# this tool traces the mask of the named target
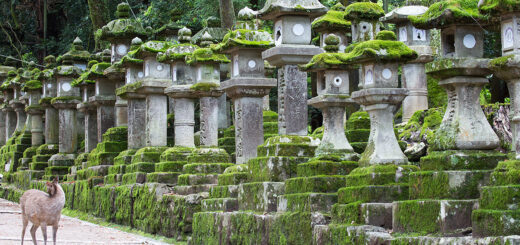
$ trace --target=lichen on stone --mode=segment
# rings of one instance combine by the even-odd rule
[[[442,28],[455,23],[460,24],[466,23],[469,24],[477,24],[476,22],[488,20],[488,16],[480,13],[477,6],[478,2],[474,0],[444,0],[433,4],[432,4],[424,14],[415,16],[407,16],[413,25],[419,28],[427,29],[436,28]]]
[[[198,91],[203,91],[207,92],[217,88],[219,87],[219,85],[215,83],[209,83],[199,82],[201,83],[196,83],[190,87],[191,90]]]

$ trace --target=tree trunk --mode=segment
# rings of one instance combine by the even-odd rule
[[[108,11],[105,0],[87,0],[88,2],[90,16],[93,26],[93,30],[95,31],[101,28],[108,23],[109,17]]]
[[[234,26],[235,22],[235,16],[234,12],[233,1],[231,0],[219,0],[220,4],[220,9],[221,27],[223,28],[230,29]]]

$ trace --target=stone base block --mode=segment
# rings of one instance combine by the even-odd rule
[[[49,155],[51,156],[57,153],[58,153],[59,148],[58,144],[46,144],[39,146],[36,152],[37,152],[37,155]]]
[[[30,165],[30,169],[33,170],[45,170],[45,168],[49,167],[49,166],[48,162],[32,162]]]
[[[388,165],[377,165],[366,167],[357,168],[350,173],[346,178],[346,186],[355,186],[378,185],[403,184],[408,182],[408,177],[411,172],[419,170],[416,166],[406,165],[395,165],[392,164]]]
[[[252,181],[269,181],[278,182],[283,181],[290,178],[297,177],[296,167],[301,163],[307,162],[310,159],[307,157],[258,157],[251,159],[248,163]]]
[[[414,188],[410,188],[410,199],[474,199],[479,198],[480,194],[479,191],[481,187],[487,185],[489,182],[489,177],[491,173],[491,170],[475,170],[471,171],[424,171],[412,173],[410,174],[409,183]]]
[[[155,167],[155,171],[158,172],[182,172],[183,168],[183,166],[187,163],[184,161],[167,161],[165,162],[161,162],[156,164]]]
[[[30,143],[32,142],[29,142],[29,144],[17,144],[9,146],[9,151],[14,152],[18,152],[22,154],[23,154],[24,151],[31,146]]]
[[[189,163],[227,163],[231,162],[231,159],[229,155],[224,149],[216,148],[197,148],[193,150],[192,154],[187,157],[188,164]]]
[[[237,211],[238,209],[238,202],[237,198],[215,198],[211,199],[208,199],[202,200],[201,204],[202,204],[201,210],[202,212],[215,211],[221,211],[228,212]]]
[[[480,151],[474,150],[456,151],[451,150],[447,151],[437,151],[431,152],[426,156],[421,158],[420,163],[421,170],[425,171],[429,170],[433,171],[450,170],[491,170],[495,168],[499,162],[506,159],[508,155],[495,151]]]
[[[520,210],[498,210],[480,209],[473,211],[471,219],[473,226],[473,236],[478,237],[499,236],[503,236],[516,235],[520,234]],[[513,244],[518,244],[516,243],[510,243]],[[520,243],[520,238],[518,242]]]
[[[331,212],[332,219],[332,223],[339,224],[363,224],[376,226],[381,227],[388,229],[392,229],[392,203],[366,203],[354,202],[356,203],[344,204],[337,204],[333,205]]]
[[[146,177],[147,173],[141,172],[134,172],[130,173],[127,173],[122,176],[122,183],[125,184],[133,184],[137,183],[141,184],[146,182]]]
[[[481,194],[479,202],[479,209],[504,210],[519,210],[520,190],[520,185],[516,185],[514,186],[484,186],[481,191]]]
[[[48,160],[53,156],[49,154],[47,155],[37,155],[33,156],[32,160],[34,161],[32,162],[48,162]]]
[[[45,169],[45,175],[50,176],[57,176],[55,175],[63,176],[67,174],[68,174],[69,167],[65,166],[50,166]]]
[[[311,177],[302,177],[292,178],[285,181],[285,194],[300,193],[312,192],[323,193],[336,193],[340,188],[345,187],[345,176],[315,176]]]
[[[216,185],[214,184],[205,184],[201,185],[181,186],[175,186],[174,189],[174,193],[178,195],[188,195],[200,193],[205,192],[209,192],[211,188],[216,187]]]
[[[194,185],[213,184],[217,184],[218,182],[218,175],[216,174],[183,174],[178,176],[178,185]]]
[[[195,148],[181,147],[171,147],[166,150],[161,154],[160,158],[161,162],[186,162],[188,157],[192,153]]]
[[[108,170],[108,174],[124,174],[126,169],[126,165],[112,165],[114,166],[110,166]]]
[[[182,173],[168,172],[156,172],[152,173],[148,173],[146,177],[146,181],[150,183],[155,183],[172,184],[176,184],[178,179],[178,176]]]
[[[77,171],[78,178],[82,180],[88,179],[92,177],[100,177],[104,176],[108,174],[108,169],[112,166],[110,165],[99,165],[101,166],[96,166],[90,167],[86,169],[80,170]]]
[[[348,187],[342,188],[338,190],[338,203],[342,204],[346,204],[361,201],[359,202],[366,203],[390,203],[394,201],[404,200],[408,199],[409,192],[409,188],[408,184],[395,184],[397,185],[373,186],[364,186]]]
[[[155,163],[145,162],[140,162],[138,163],[134,163],[130,165],[126,166],[126,173],[140,172],[149,173],[154,172],[155,170]]]
[[[113,165],[114,163],[114,158],[118,156],[120,154],[117,152],[101,152],[93,155],[89,155],[88,164],[89,167],[93,166],[102,165]]]
[[[274,145],[262,145],[258,147],[258,156],[292,156],[305,157],[314,156],[314,154],[316,147],[303,143],[278,143]]]
[[[104,177],[104,184],[107,185],[113,184],[117,184],[122,182],[122,174],[110,174]]]
[[[228,185],[224,186],[220,185],[219,186],[215,186],[210,189],[209,192],[209,197],[212,198],[237,198],[238,196],[239,189],[239,185]]]
[[[337,193],[296,193],[294,194],[287,194],[283,195],[278,198],[278,203],[277,212],[285,212],[289,211],[298,212],[322,212],[326,213],[330,212],[333,204],[337,202]]]
[[[159,163],[161,154],[168,148],[166,147],[145,147],[138,150],[137,150],[132,159],[132,163],[146,162],[151,163]]]
[[[313,244],[368,244],[372,245],[379,244],[389,244],[392,238],[390,234],[386,232],[384,228],[374,226],[366,225],[357,226],[348,224],[332,224],[328,225],[315,225],[313,231]]]
[[[394,232],[411,233],[456,233],[471,227],[471,214],[477,201],[475,200],[412,200],[408,201],[393,202],[393,228]]]
[[[307,177],[321,175],[347,175],[354,169],[358,167],[358,163],[351,161],[346,161],[340,162],[321,160],[311,161],[306,163],[298,164],[297,167],[297,176],[303,177]]]
[[[491,180],[490,178],[491,185],[499,186],[512,185],[518,185],[520,182],[520,160],[510,160],[506,161],[500,162],[491,175]]]
[[[111,141],[105,142],[107,141],[99,143],[98,144],[96,148],[98,151],[99,152],[118,152],[118,153],[127,149],[127,142],[125,141],[119,142]]]
[[[60,154],[60,153],[52,156],[49,160],[49,166],[73,166],[76,155],[74,154]]]
[[[226,168],[230,167],[235,165],[232,163],[193,163],[191,164],[187,164],[183,166],[183,171],[184,173],[193,174],[219,174],[223,173]]]
[[[114,165],[127,165],[131,164],[132,160],[133,157],[136,152],[136,150],[134,149],[130,149],[120,152],[118,156],[114,158]]]
[[[223,186],[228,185],[237,185],[242,183],[246,183],[249,179],[249,173],[242,173],[239,172],[235,173],[226,173],[218,175],[218,184]]]
[[[277,208],[278,197],[284,194],[285,183],[281,182],[255,182],[253,183],[247,183],[239,185],[239,191],[238,196],[239,206],[240,210],[251,210],[261,212],[275,212]]]

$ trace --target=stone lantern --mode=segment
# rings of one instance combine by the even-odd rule
[[[355,43],[374,39],[375,35],[380,31],[380,27],[379,18],[384,16],[384,11],[377,3],[369,2],[358,2],[348,5],[345,9],[345,19],[351,21],[352,23],[351,27],[352,31],[352,42]]]
[[[318,96],[308,100],[308,104],[321,110],[323,114],[323,122],[324,128],[322,141],[316,151],[316,156],[327,155],[333,154],[338,155],[344,160],[356,160],[360,157],[354,152],[345,135],[345,119],[346,107],[355,103],[350,97],[350,85],[349,72],[351,68],[341,63],[329,62],[336,59],[337,55],[343,55],[338,53],[341,42],[340,38],[333,34],[329,34],[325,41],[327,53],[323,53],[315,56],[308,64],[303,67],[303,70],[317,72],[317,92]]]
[[[386,164],[406,164],[408,160],[400,148],[393,129],[393,113],[397,107],[407,95],[407,89],[398,88],[398,64],[417,58],[417,53],[406,46],[404,43],[395,41],[396,38],[394,33],[389,31],[382,31],[376,35],[376,40],[366,41],[361,45],[355,46],[347,49],[348,62],[354,64],[360,64],[361,68],[360,86],[362,89],[352,93],[352,99],[357,103],[364,106],[364,110],[368,112],[371,120],[370,137],[367,146],[358,163],[363,166]],[[366,52],[366,49],[376,50],[374,52]],[[384,49],[387,52],[379,52]]]
[[[56,59],[53,55],[45,57],[44,61],[46,69],[42,70],[43,82],[42,80],[43,92],[42,98],[40,101],[40,105],[44,108],[45,112],[45,125],[44,134],[45,144],[50,148],[57,150],[59,141],[59,125],[58,112],[56,108],[51,105],[51,100],[57,96],[57,86],[56,79],[54,75],[54,70],[56,63]]]
[[[28,115],[28,120],[30,117],[30,129],[32,141],[32,146],[35,147],[40,145],[44,143],[43,130],[43,119],[44,109],[39,103],[42,96],[43,86],[42,80],[44,79],[43,73],[35,69],[33,76],[33,80],[27,81],[22,89],[23,92],[25,92],[28,98],[25,109]]]
[[[496,5],[488,1],[483,1],[480,7],[481,12],[490,14],[494,17],[498,17],[496,22],[489,26],[495,27],[500,21],[500,28],[502,48],[502,57],[491,60],[489,64],[494,75],[506,81],[511,99],[511,130],[513,134],[512,141],[512,150],[516,152],[516,159],[520,159],[520,132],[520,71],[520,33],[514,28],[520,26],[520,8],[516,5],[512,4]]]
[[[7,139],[6,138],[6,134],[7,130],[6,125],[7,112],[5,110],[6,108],[5,103],[7,102],[8,98],[5,97],[4,93],[0,94],[0,146],[6,145],[5,144]],[[8,73],[15,70],[15,68],[13,67],[0,65],[0,84],[2,84],[6,81],[8,77]]]
[[[127,100],[128,106],[127,114],[128,122],[128,149],[139,149],[146,146],[146,138],[143,129],[145,128],[146,114],[146,100],[145,102],[146,95],[142,94],[138,94],[133,86],[138,84],[137,82],[144,78],[143,64],[143,60],[135,58],[135,54],[143,43],[140,38],[136,37],[132,41],[129,53],[120,60],[120,66],[126,69],[125,82],[125,86],[121,87],[117,89],[117,95],[122,98]]]
[[[25,106],[24,105],[22,96],[26,92],[22,92],[21,89],[24,83],[30,79],[30,72],[23,68],[18,68],[17,72],[17,76],[10,81],[10,86],[13,90],[13,99],[9,102],[9,106],[16,112],[16,131],[20,132],[23,130],[26,123],[27,117],[25,110]]]
[[[189,88],[198,94],[197,95],[200,99],[200,144],[203,146],[218,146],[218,116],[219,114],[218,99],[223,93],[220,87],[220,64],[230,62],[225,55],[216,53],[208,46],[212,44],[213,39],[209,33],[205,33],[202,38],[201,44],[202,48],[196,49],[191,55],[186,57],[187,64],[193,66],[195,77],[195,84]]]
[[[162,41],[148,41],[134,51],[132,59],[142,59],[143,63],[144,77],[136,82],[128,84],[118,89],[118,94],[133,93],[138,94],[141,98],[145,98],[145,113],[144,128],[139,129],[145,138],[145,146],[151,146],[158,147],[167,145],[167,112],[168,104],[166,95],[164,95],[164,89],[172,85],[171,76],[170,65],[157,61],[157,53],[163,53],[174,44]],[[139,72],[136,73],[139,77]],[[128,70],[127,77],[128,79]]]
[[[322,49],[325,45],[325,40],[328,35],[334,34],[340,40],[338,45],[339,49],[339,52],[344,52],[345,48],[351,43],[351,22],[346,20],[345,19],[345,8],[342,4],[337,4],[332,8],[324,15],[315,19],[312,23],[312,29],[320,34],[320,46]]]
[[[10,85],[12,80],[16,78],[17,74],[17,70],[8,71],[8,75],[5,81],[3,82],[1,87],[3,92],[4,101],[4,106],[3,110],[6,115],[5,121],[6,125],[6,134],[5,141],[9,140],[15,131],[16,130],[17,118],[16,113],[10,105],[11,100],[13,100],[14,96],[14,90]]]
[[[263,123],[263,97],[269,94],[270,89],[277,85],[276,79],[265,78],[264,62],[261,53],[275,44],[269,33],[262,31],[243,29],[238,29],[227,34],[223,42],[217,45],[216,49],[220,52],[227,53],[231,58],[231,78],[221,84],[221,88],[226,91],[227,95],[233,99],[235,116],[234,120],[235,126],[235,131],[236,163],[239,164],[247,163],[249,159],[253,158],[257,156],[256,148],[264,142]]]
[[[116,17],[118,18],[110,22],[99,30],[101,40],[109,41],[111,44],[111,62],[112,66],[104,71],[104,74],[117,89],[125,84],[125,76],[124,69],[118,65],[120,60],[129,52],[132,39],[136,37],[145,38],[152,33],[151,28],[143,28],[142,24],[138,22],[133,18],[130,18],[130,6],[126,3],[121,3],[117,5]],[[111,107],[115,107],[112,112],[114,121],[111,125],[107,124],[103,127],[107,129],[114,126],[124,126],[128,124],[127,109],[127,101],[119,97],[114,97],[114,102],[110,102],[106,100],[101,101],[97,104],[103,104],[104,107],[108,107],[112,103]],[[109,94],[113,95],[115,94],[115,90],[111,88],[103,93],[105,94],[98,96],[104,96]],[[100,99],[102,97],[96,97]]]
[[[408,17],[423,14],[429,8],[422,6],[411,5],[395,9],[380,19],[382,22],[391,23],[396,25],[397,35],[399,41],[403,42],[418,53],[418,58],[402,65],[402,87],[408,89],[409,93],[402,103],[403,112],[402,121],[407,122],[416,111],[428,109],[427,86],[427,81],[424,64],[433,60],[433,51],[430,45],[430,30],[417,28],[412,25]]]
[[[307,73],[299,71],[297,64],[305,64],[315,55],[323,52],[323,49],[310,45],[311,39],[311,20],[326,13],[327,9],[318,0],[307,0],[295,2],[292,1],[274,0],[267,2],[263,9],[260,10],[258,14],[262,19],[274,21],[274,37],[275,47],[263,52],[262,57],[272,65],[279,67],[278,74],[278,108],[279,134],[286,135],[298,135],[303,136],[307,135]]]
[[[175,45],[164,53],[159,55],[158,59],[164,62],[170,63],[171,67],[173,84],[164,91],[170,98],[175,99],[174,108],[174,118],[175,146],[186,147],[195,147],[194,138],[194,127],[195,123],[194,116],[194,101],[197,97],[197,94],[189,88],[195,84],[195,75],[193,67],[185,63],[185,58],[190,55],[199,47],[193,44],[190,44],[192,31],[185,27],[180,29],[178,34],[180,44]]]
[[[80,76],[82,72],[78,64],[82,64],[90,58],[90,54],[86,51],[78,52],[82,49],[80,45],[81,41],[76,39],[71,50],[57,59],[63,64],[55,69],[55,74],[57,86],[57,90],[56,97],[51,100],[51,104],[58,110],[59,120],[59,153],[52,156],[49,160],[49,166],[71,166],[74,164],[75,154],[79,145],[78,139],[77,104],[81,102],[80,91],[78,87],[73,87],[72,82]]]

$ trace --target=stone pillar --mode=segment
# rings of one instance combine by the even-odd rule
[[[146,103],[145,99],[141,98],[128,98],[128,149],[138,149],[142,148],[146,146],[146,134],[143,130],[146,124]]]
[[[307,135],[308,128],[307,127],[308,120],[307,99],[307,73],[300,71],[297,65],[283,65],[278,72],[278,106],[279,128],[279,134],[284,135],[298,135],[303,136]]]
[[[161,94],[148,94],[146,97],[146,146],[167,146],[167,106],[168,104],[167,97]],[[217,106],[216,102],[212,103]],[[203,103],[201,102],[201,108]]]
[[[82,111],[84,114],[85,143],[85,151],[86,153],[90,152],[94,149],[95,149],[99,141],[98,140],[98,136],[97,131],[98,133],[97,116],[97,112],[95,108],[89,107],[91,108],[86,108]]]
[[[108,100],[104,101],[98,100],[94,103],[97,105],[97,136],[98,142],[102,142],[102,135],[110,128],[114,127],[115,123],[115,108],[114,110],[115,101],[113,100]]]
[[[31,128],[32,146],[38,146],[44,143],[43,130],[43,120],[42,115],[43,117],[43,111],[37,110],[39,111],[34,111],[31,115]]]
[[[59,125],[58,110],[55,108],[51,106],[47,106],[45,109],[45,143],[48,144],[58,144],[59,142]]]
[[[60,101],[56,101],[58,102],[53,104],[59,111],[58,115],[59,119],[59,153],[72,154],[76,152],[78,145],[78,140],[77,133],[78,135],[77,127],[76,104],[80,102],[78,101],[75,102],[77,103],[67,102],[60,103]]]
[[[267,95],[263,97],[263,110],[265,111],[269,111],[270,109],[270,100],[269,95]]]
[[[188,98],[175,98],[174,108],[175,122],[174,121],[175,133],[175,146],[188,147],[195,147],[194,140],[194,127],[195,123],[194,116],[194,99]]]
[[[26,123],[27,117],[26,113],[25,112],[23,104],[19,103],[13,104],[14,110],[16,113],[16,131],[22,131]]]
[[[264,142],[262,110],[263,112],[263,99],[260,97],[246,97],[234,99],[235,115],[235,128],[236,160],[237,164],[247,163],[248,160],[257,156],[257,147]]]
[[[200,138],[200,142],[201,146],[218,146],[218,113],[219,115],[218,97],[201,97],[200,100],[200,132],[201,130]]]
[[[6,111],[2,108],[0,111],[0,146],[1,146],[5,145],[6,141]]]
[[[322,142],[321,144],[327,145],[328,144],[332,145],[334,149],[339,149],[351,152],[353,152],[353,148],[349,143],[345,135],[345,131],[344,127],[345,123],[345,115],[346,111],[345,107],[336,107],[332,106],[330,107],[325,107],[321,108],[323,116],[323,124],[324,128]]]
[[[6,142],[12,136],[16,129],[16,114],[14,110],[10,107],[8,106],[4,109],[5,113],[6,131],[5,130],[6,134],[5,136]]]
[[[226,98],[227,98],[226,94],[225,93],[218,97],[218,127],[219,129],[223,129],[227,128],[231,125],[229,115],[230,114],[229,109],[228,103]]]
[[[402,121],[407,122],[412,116],[416,111],[428,109],[427,86],[427,79],[425,71],[424,63],[407,63],[402,66],[402,81],[403,87],[409,90],[408,96],[404,99],[402,104],[403,108],[403,112]]]
[[[115,125],[118,127],[123,126],[127,126],[128,124],[128,101],[123,99],[119,96],[116,96],[115,109]],[[118,88],[124,85],[124,80],[123,82],[119,82],[116,86]]]

